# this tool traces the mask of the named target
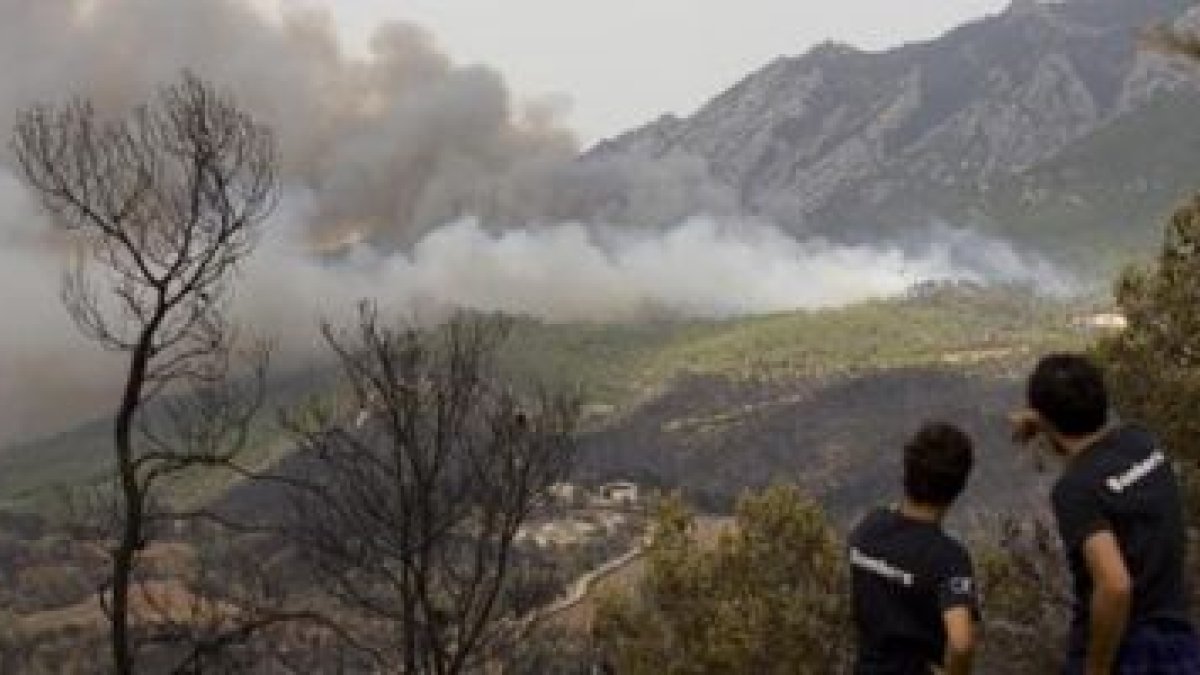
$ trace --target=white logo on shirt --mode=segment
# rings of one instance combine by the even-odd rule
[[[949,586],[952,593],[956,595],[971,595],[973,583],[971,577],[952,577],[949,582]]]
[[[1111,491],[1119,493],[1143,479],[1167,461],[1164,453],[1160,450],[1156,450],[1145,459],[1135,463],[1124,472],[1110,477],[1106,480],[1106,484]]]
[[[884,560],[867,556],[856,548],[851,548],[850,555],[851,564],[854,566],[905,586],[911,586],[915,581],[915,576],[909,572],[894,566]]]

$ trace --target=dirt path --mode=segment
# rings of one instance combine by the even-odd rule
[[[601,585],[610,586],[604,582],[612,577],[631,578],[640,578],[640,572],[631,575],[630,571],[634,568],[641,569],[640,561],[645,551],[644,545],[640,545],[586,573],[572,583],[565,594],[549,604],[535,610],[522,619],[525,629],[548,621],[560,626],[585,628],[590,627],[595,602],[590,602],[584,607],[585,601],[589,601],[598,596],[597,591]]]
[[[587,633],[591,631],[598,605],[603,598],[636,589],[645,571],[645,544],[641,544],[622,555],[609,561],[579,577],[562,597],[532,612],[522,619],[524,630],[545,622],[573,632]],[[734,519],[727,517],[698,517],[696,521],[696,535],[701,543],[707,547],[715,545],[720,533],[732,525]]]

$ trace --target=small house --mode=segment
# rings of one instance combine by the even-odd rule
[[[632,505],[637,503],[639,496],[638,486],[630,482],[613,482],[601,486],[599,493],[600,497],[606,502],[611,505]]]

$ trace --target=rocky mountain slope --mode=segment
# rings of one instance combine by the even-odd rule
[[[1137,32],[1145,26],[1186,16],[1191,3],[1184,0],[1017,0],[1003,12],[959,28],[935,40],[873,54],[830,42],[796,58],[781,58],[748,77],[687,118],[669,116],[597,146],[591,154],[598,157],[628,154],[656,157],[685,156],[701,160],[715,180],[736,189],[745,207],[797,230],[832,233],[849,240],[873,238],[896,227],[924,227],[934,222],[1004,225],[1005,212],[1028,204],[1031,195],[1012,187],[1040,167],[1063,157],[1089,157],[1088,145],[1110,126],[1162,128],[1161,106],[1175,102],[1167,127],[1196,119],[1200,105],[1193,71],[1186,65],[1137,49]],[[1088,171],[1096,158],[1068,168]],[[1100,162],[1122,162],[1129,156],[1100,157]]]

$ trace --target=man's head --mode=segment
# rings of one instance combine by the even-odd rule
[[[1027,397],[1029,406],[1040,418],[1049,431],[1067,439],[1088,437],[1100,431],[1107,425],[1109,401],[1103,375],[1100,369],[1086,357],[1074,354],[1054,354],[1042,358],[1028,380]]]
[[[938,507],[947,507],[960,495],[966,484],[973,462],[972,443],[968,436],[956,427],[942,423],[927,423],[913,437],[904,448],[904,485],[907,498],[916,503]]]

